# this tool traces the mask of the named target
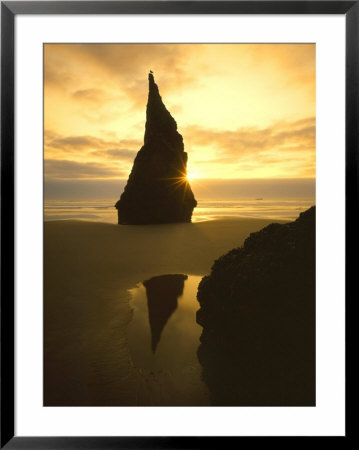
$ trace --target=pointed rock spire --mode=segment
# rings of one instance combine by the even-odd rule
[[[145,145],[152,139],[165,134],[169,136],[173,140],[183,149],[183,143],[182,136],[177,131],[177,126],[176,122],[166,108],[159,93],[158,87],[154,80],[153,74],[149,72],[149,92],[146,113],[146,121],[144,143]]]
[[[118,224],[148,224],[182,222],[190,222],[193,210],[197,204],[187,179],[187,154],[184,150],[183,137],[178,133],[176,122],[164,105],[151,70],[149,76],[149,89],[144,140],[144,144],[137,154],[125,189],[115,206],[118,211]]]

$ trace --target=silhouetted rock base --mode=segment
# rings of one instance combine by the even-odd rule
[[[213,405],[230,406],[315,406],[315,206],[303,213],[295,222],[282,225],[272,224],[258,232],[251,234],[242,247],[233,250],[215,261],[210,276],[204,277],[199,285],[198,297],[201,307],[197,314],[197,321],[203,328],[198,356],[203,369],[203,377],[211,392]]]

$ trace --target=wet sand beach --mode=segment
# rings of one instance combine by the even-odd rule
[[[236,218],[223,218],[215,220],[186,224],[134,226],[95,222],[58,220],[44,223],[44,405],[49,406],[200,406],[209,404],[209,397],[201,378],[201,367],[196,358],[200,328],[195,322],[195,312],[199,306],[196,299],[196,288],[201,277],[209,273],[214,260],[233,248],[241,245],[249,234],[259,230],[273,221],[268,219]],[[140,313],[146,321],[147,314],[143,281],[167,274],[182,274],[188,277],[184,282],[184,290],[178,298],[178,310],[170,315],[156,353],[159,359],[155,365],[141,363],[140,345],[151,347],[141,334]],[[174,364],[162,367],[160,356],[165,347],[174,362],[180,361],[180,369]],[[176,332],[176,337],[171,340],[169,335]],[[183,327],[183,340],[179,332]]]

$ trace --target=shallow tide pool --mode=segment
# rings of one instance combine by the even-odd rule
[[[196,311],[200,308],[196,297],[198,285],[202,277],[193,275],[175,274],[157,276],[139,283],[137,287],[129,292],[132,298],[130,304],[133,310],[133,317],[128,329],[128,342],[134,365],[139,369],[156,377],[161,378],[164,390],[168,390],[168,395],[177,398],[174,403],[186,405],[209,405],[209,397],[207,389],[201,378],[201,367],[198,361],[197,352],[202,329],[196,322]]]

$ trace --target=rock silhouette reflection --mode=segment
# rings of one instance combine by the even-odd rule
[[[169,318],[177,308],[178,303],[177,302],[179,297],[183,294],[184,282],[187,278],[187,275],[181,274],[171,274],[165,275],[157,276],[143,282],[146,291],[148,307],[150,328],[151,330],[151,345],[152,351],[154,354],[161,337],[162,332]]]

